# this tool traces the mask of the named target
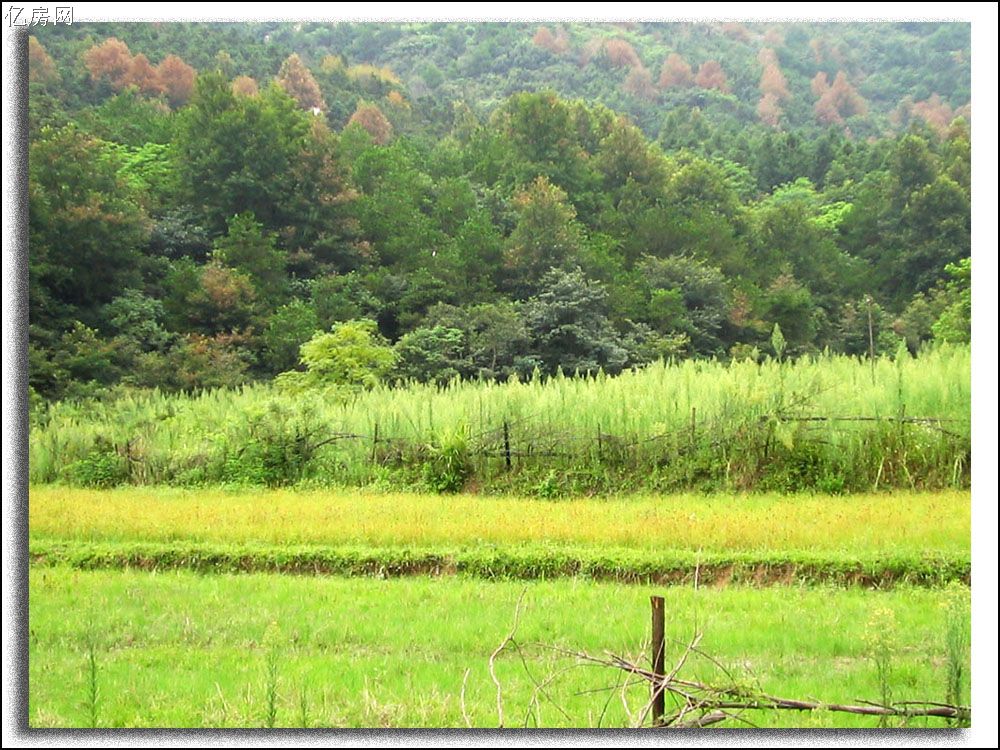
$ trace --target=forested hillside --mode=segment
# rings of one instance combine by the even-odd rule
[[[855,354],[913,352],[928,340],[968,341],[970,306],[970,26],[944,23],[858,24],[80,24],[35,29],[29,40],[30,384],[38,399],[92,395],[116,385],[188,390],[273,378],[297,387],[317,381],[369,385],[379,381],[525,377],[534,372],[616,372],[663,358],[795,356],[827,349]]]

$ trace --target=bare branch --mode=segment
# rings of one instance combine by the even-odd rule
[[[489,670],[492,680],[496,686],[497,694],[498,726],[504,728],[504,716],[502,694],[502,687],[500,682],[496,675],[495,668],[495,660],[508,644],[512,642],[518,628],[522,602],[527,591],[527,586],[521,592],[516,605],[513,623],[511,631],[491,655],[489,661]]]

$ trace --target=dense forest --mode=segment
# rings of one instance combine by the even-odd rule
[[[29,383],[35,400],[98,395],[114,385],[187,391],[275,378],[292,388],[324,381],[362,385],[395,380],[503,379],[558,372],[617,372],[661,359],[795,357],[825,350],[864,355],[916,351],[928,341],[968,342],[970,311],[970,40],[968,23],[819,24],[360,24],[79,24],[35,29],[29,39]]]

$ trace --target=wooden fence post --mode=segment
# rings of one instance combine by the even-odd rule
[[[504,419],[503,426],[503,438],[504,442],[505,464],[506,469],[509,473],[511,469],[511,453],[509,435],[509,429],[508,422]]]
[[[379,438],[379,425],[377,420],[374,425],[374,431],[372,445],[371,462],[374,464],[377,458],[377,445]]]
[[[662,726],[665,707],[665,696],[661,680],[665,677],[665,616],[664,599],[660,596],[651,596],[652,622],[652,672],[660,679],[652,682],[652,723],[654,727]]]

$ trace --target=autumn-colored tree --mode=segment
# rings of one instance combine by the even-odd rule
[[[757,59],[763,68],[769,65],[778,65],[778,59],[774,49],[768,47],[762,47],[757,56]]]
[[[193,93],[196,76],[196,71],[176,55],[167,55],[156,68],[163,88],[172,107],[178,107],[186,103]]]
[[[232,78],[236,68],[236,63],[227,50],[220,50],[214,57],[215,70],[227,78]]]
[[[818,98],[822,97],[829,89],[829,84],[827,76],[825,72],[819,71],[814,77],[811,82],[811,89],[813,94]]]
[[[163,86],[157,71],[144,54],[140,53],[132,58],[127,79],[127,85],[134,86],[144,95],[156,96],[163,92]]]
[[[555,53],[561,55],[567,52],[570,47],[570,40],[569,35],[565,28],[557,25],[555,35]]]
[[[586,41],[583,45],[580,51],[578,61],[579,65],[583,67],[589,64],[593,58],[597,56],[603,48],[604,44],[603,40],[597,36]]]
[[[693,85],[694,79],[692,68],[677,52],[669,54],[662,66],[659,79],[659,87],[664,88],[685,88]]]
[[[96,81],[107,80],[114,90],[118,91],[128,85],[131,68],[132,56],[127,44],[112,36],[101,43],[90,48],[83,56],[84,63],[92,79]]]
[[[545,26],[538,27],[538,29],[532,39],[533,44],[554,53],[555,38],[551,31]]]
[[[695,83],[700,87],[706,89],[715,89],[725,93],[729,93],[729,89],[725,72],[717,61],[709,60],[701,64],[695,78]]]
[[[328,109],[318,85],[312,74],[297,54],[293,53],[282,64],[277,77],[277,82],[299,105],[302,109],[311,110],[318,109],[324,112]]]
[[[197,286],[189,292],[185,301],[186,322],[191,328],[210,334],[241,329],[252,325],[257,299],[252,281],[247,274],[225,266],[217,260],[213,260],[200,269]]]
[[[583,245],[584,239],[583,231],[576,219],[576,212],[564,191],[544,177],[539,177],[523,191],[515,196],[513,204],[518,217],[517,223],[509,238],[505,253],[505,265],[511,272],[520,297],[536,291],[535,285],[550,268],[572,263]]]
[[[783,46],[785,41],[783,32],[777,27],[771,26],[766,31],[763,39],[765,44],[772,48],[780,47]]]
[[[401,109],[410,109],[410,104],[402,94],[396,90],[392,90],[386,97],[387,100],[393,107]]]
[[[857,115],[863,115],[867,113],[867,104],[848,81],[844,71],[839,71],[832,85],[823,89],[826,81],[825,74],[821,79],[819,73],[813,81],[813,92],[820,92],[819,98],[814,107],[817,120],[825,124],[842,123],[845,118]]]
[[[783,112],[777,98],[774,94],[769,93],[763,95],[758,104],[757,109],[758,116],[762,122],[772,127],[777,127],[781,116]]]
[[[749,30],[743,24],[734,22],[726,22],[721,24],[721,31],[728,37],[737,41],[747,43],[751,41],[751,35]]]
[[[922,119],[940,136],[945,136],[951,123],[955,119],[955,114],[951,108],[938,94],[934,93],[927,100],[915,102],[911,109],[911,115]]]
[[[655,100],[658,92],[653,83],[652,74],[645,67],[640,65],[631,69],[624,83],[624,90],[635,97],[649,101]]]
[[[367,131],[375,143],[381,145],[387,144],[392,138],[392,126],[377,105],[360,101],[347,125],[357,124]]]
[[[532,40],[535,45],[556,55],[562,55],[569,49],[569,39],[564,29],[558,27],[555,34],[546,26],[541,26],[537,31]]]
[[[810,40],[809,46],[813,54],[814,60],[817,65],[822,65],[826,55],[826,43],[824,39],[818,37]]]
[[[625,40],[615,38],[606,41],[604,44],[604,51],[610,64],[615,67],[630,67],[632,68],[641,67],[642,63],[632,45]]]
[[[759,85],[760,90],[763,96],[770,96],[777,101],[782,101],[790,98],[787,81],[780,69],[776,55],[772,49],[764,48],[758,58],[764,67]]]
[[[54,62],[40,42],[33,36],[28,37],[29,83],[47,83],[57,81],[60,77]]]
[[[233,93],[238,96],[250,97],[258,95],[259,91],[257,82],[251,77],[243,75],[238,77],[232,81],[231,88]]]

